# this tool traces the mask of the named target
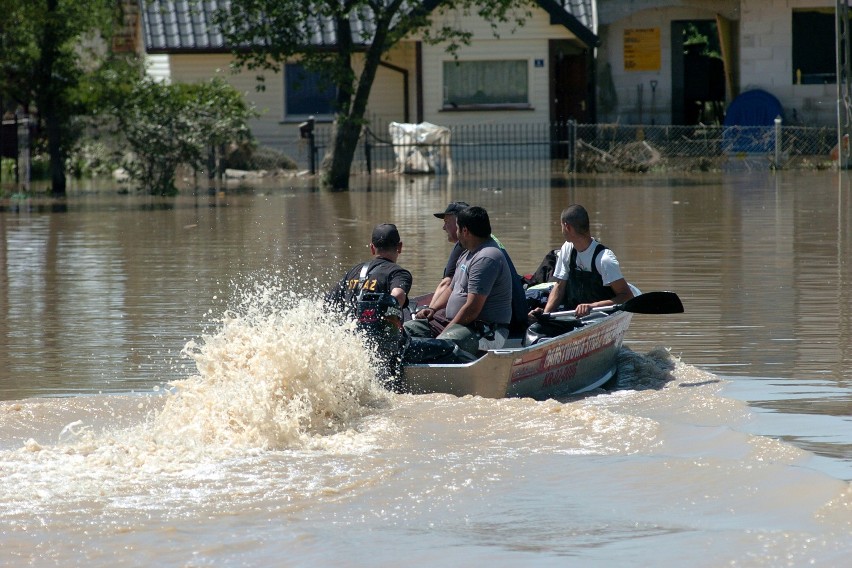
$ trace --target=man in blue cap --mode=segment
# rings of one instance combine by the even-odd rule
[[[461,211],[469,207],[468,203],[461,201],[455,201],[448,204],[444,212],[440,213],[434,213],[434,217],[444,220],[443,229],[446,232],[448,241],[454,244],[443,272],[442,280],[440,281],[433,294],[433,301],[437,301],[448,291],[450,283],[455,272],[457,261],[464,249],[459,243],[457,231],[457,214]]]

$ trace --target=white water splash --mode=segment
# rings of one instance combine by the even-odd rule
[[[157,496],[165,482],[175,491],[201,492],[200,480],[219,478],[231,459],[242,460],[269,450],[323,450],[338,453],[358,452],[373,442],[370,433],[361,433],[362,420],[386,405],[390,396],[377,382],[371,357],[351,324],[326,315],[318,301],[284,294],[276,287],[259,285],[243,295],[237,307],[227,313],[213,332],[187,344],[183,353],[194,361],[198,373],[172,384],[168,393],[143,397],[112,397],[113,416],[137,415],[136,422],[126,427],[111,426],[109,416],[98,426],[89,423],[95,414],[76,404],[66,406],[64,428],[48,431],[42,427],[18,449],[0,453],[0,475],[7,481],[0,494],[0,511],[36,510],[60,500],[68,505],[105,500],[115,503],[134,495]],[[32,415],[20,404],[10,408],[1,423]]]
[[[228,313],[216,335],[204,336],[201,343],[190,342],[183,352],[195,361],[198,375],[174,384],[175,390],[152,427],[162,436],[188,437],[199,443],[248,448],[277,449],[304,445],[311,436],[340,432],[387,396],[375,380],[374,363],[350,323],[337,321],[322,310],[318,302],[307,299],[296,299],[285,309],[268,309],[272,304],[265,289],[253,302],[243,303],[248,309],[243,313]]]

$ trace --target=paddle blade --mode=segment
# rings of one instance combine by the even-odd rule
[[[684,313],[684,308],[682,302],[676,293],[668,291],[655,291],[642,294],[631,299],[620,306],[621,310],[634,313],[647,314],[665,314]]]

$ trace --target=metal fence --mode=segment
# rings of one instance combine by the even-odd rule
[[[787,126],[779,123],[772,126],[746,126],[578,124],[570,121],[562,123],[527,124],[486,124],[451,126],[451,142],[447,144],[454,174],[469,175],[508,173],[524,175],[533,174],[628,172],[670,172],[722,170],[733,165],[754,169],[811,169],[832,167],[832,151],[837,147],[837,130],[832,127]],[[353,168],[354,173],[399,172],[394,145],[389,137],[387,126],[372,120],[361,137]],[[330,137],[330,131],[318,129],[313,138],[314,164],[319,164]],[[445,148],[417,148],[408,145],[395,148],[403,153],[413,151],[436,152]]]

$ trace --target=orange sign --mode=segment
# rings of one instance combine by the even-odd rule
[[[660,71],[661,63],[660,28],[645,28],[643,29],[624,29],[624,70],[629,71]]]

